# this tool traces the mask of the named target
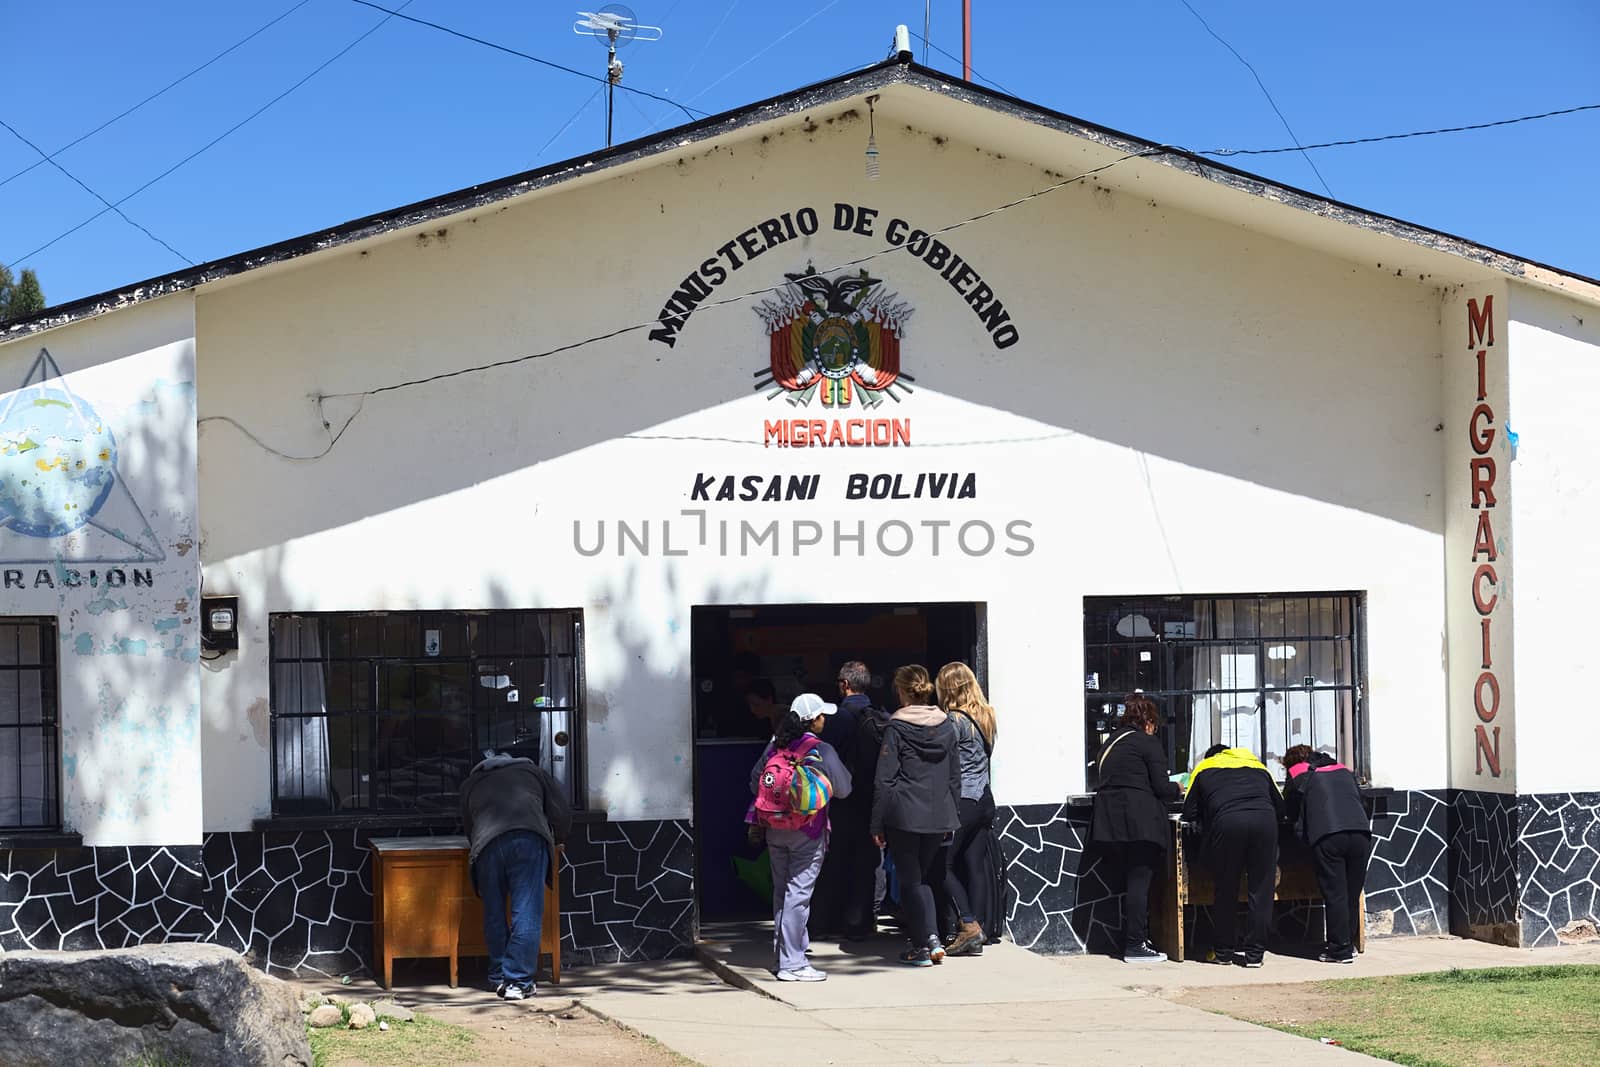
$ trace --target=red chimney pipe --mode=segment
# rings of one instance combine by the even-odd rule
[[[963,0],[963,80],[970,81],[972,72],[971,63],[971,0]]]

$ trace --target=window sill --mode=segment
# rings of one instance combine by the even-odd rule
[[[68,831],[49,831],[27,830],[6,831],[0,830],[0,850],[49,850],[81,848],[83,844],[81,834]]]
[[[425,829],[458,832],[461,825],[459,817],[449,816],[385,813],[352,813],[308,816],[280,816],[253,820],[251,828],[254,832],[290,832],[332,830]],[[602,811],[581,810],[573,813],[573,823],[601,823],[610,821],[608,815]]]

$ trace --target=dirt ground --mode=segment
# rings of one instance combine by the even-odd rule
[[[1307,1026],[1319,1020],[1337,1017],[1346,1003],[1343,998],[1320,989],[1316,983],[1197,988],[1171,991],[1167,998],[1180,1003],[1265,1025],[1280,1026]]]
[[[480,1002],[418,1005],[415,1010],[426,1020],[447,1025],[408,1031],[408,1024],[396,1024],[388,1031],[341,1031],[324,1038],[318,1067],[520,1067],[539,1065],[582,1067],[628,1064],[632,1067],[691,1067],[692,1062],[643,1036],[589,1013],[571,996],[541,994],[531,1001],[507,1004],[485,993]],[[464,1028],[472,1037],[468,1038],[454,1027]]]

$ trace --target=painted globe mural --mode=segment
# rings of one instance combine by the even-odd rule
[[[18,394],[0,425],[0,527],[38,538],[54,538],[75,531],[89,521],[109,496],[115,484],[116,444],[109,426],[84,401],[63,392],[36,386]]]

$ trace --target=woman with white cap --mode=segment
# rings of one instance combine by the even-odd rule
[[[829,833],[828,801],[849,796],[852,786],[851,775],[832,746],[818,739],[827,716],[834,714],[838,708],[809,692],[796,697],[789,710],[778,717],[773,738],[751,771],[751,790],[755,797],[745,820],[765,832],[773,883],[775,974],[782,981],[819,982],[827,975],[811,966],[806,957],[810,942],[807,928],[813,891],[827,848]]]

